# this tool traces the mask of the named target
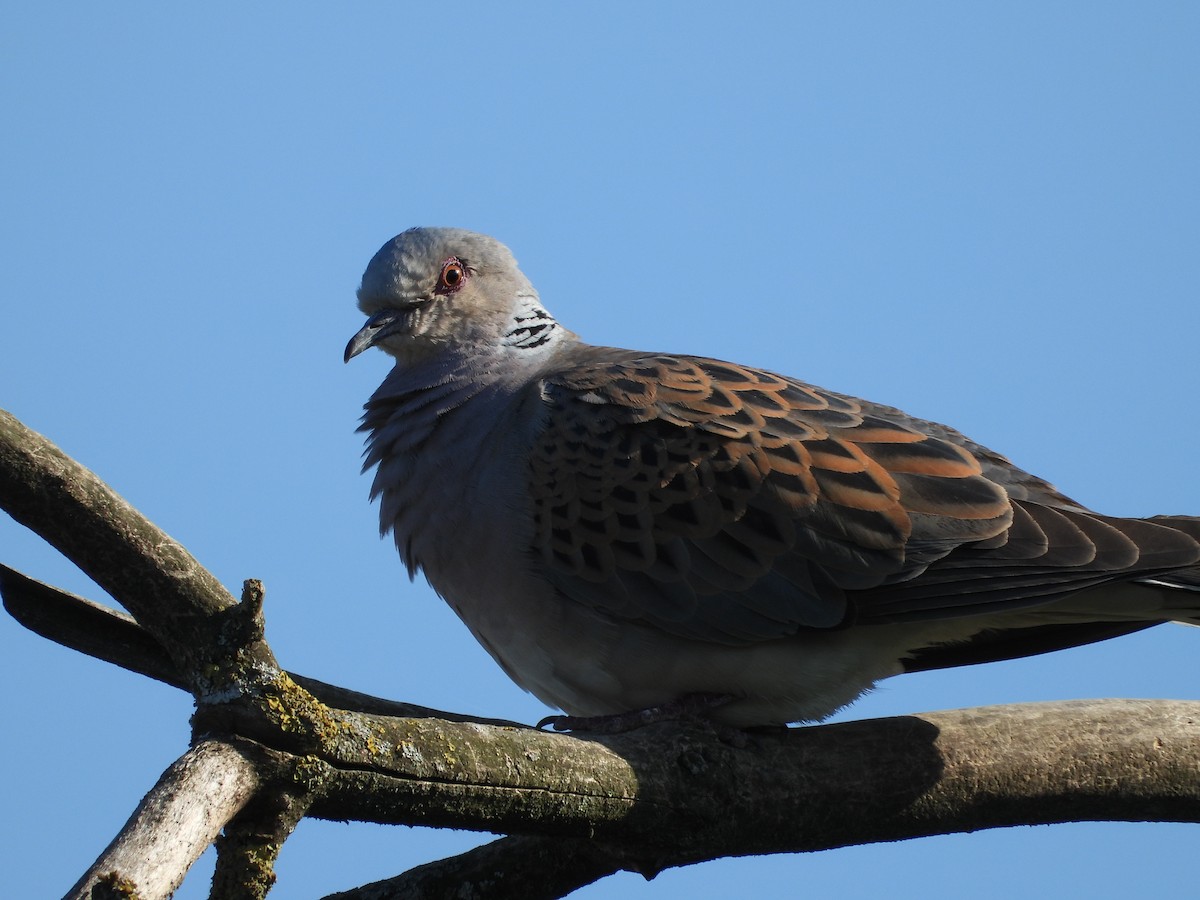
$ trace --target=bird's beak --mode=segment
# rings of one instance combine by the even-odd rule
[[[365,324],[350,340],[345,348],[344,362],[348,362],[356,356],[373,346],[390,332],[390,327],[404,314],[404,310],[392,308],[385,308],[369,317]]]

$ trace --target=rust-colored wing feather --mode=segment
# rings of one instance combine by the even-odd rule
[[[535,547],[549,577],[565,595],[623,618],[643,620],[677,634],[735,644],[791,634],[800,628],[959,615],[1031,604],[1111,578],[1113,571],[1156,567],[1140,550],[1142,542],[1158,549],[1158,565],[1183,565],[1200,552],[1193,538],[1149,522],[1101,518],[952,429],[764,371],[708,359],[593,348],[571,368],[545,376],[541,390],[550,412],[534,449],[530,481],[535,510]]]

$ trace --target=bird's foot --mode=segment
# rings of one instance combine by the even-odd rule
[[[543,718],[535,725],[539,729],[549,728],[557,732],[587,732],[603,734],[618,734],[659,722],[672,721],[696,717],[704,718],[706,713],[735,699],[732,695],[700,693],[692,693],[656,706],[609,715],[587,716],[554,715]]]

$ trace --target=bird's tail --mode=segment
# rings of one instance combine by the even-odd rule
[[[1185,568],[1137,579],[1138,583],[1168,589],[1168,610],[1175,621],[1200,627],[1200,562],[1194,567]],[[1161,515],[1145,520],[1155,524],[1169,527],[1188,535],[1200,544],[1200,517]]]

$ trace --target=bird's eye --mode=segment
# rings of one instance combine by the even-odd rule
[[[442,294],[452,293],[460,288],[467,276],[467,271],[463,262],[456,257],[451,257],[443,263],[436,292]]]

